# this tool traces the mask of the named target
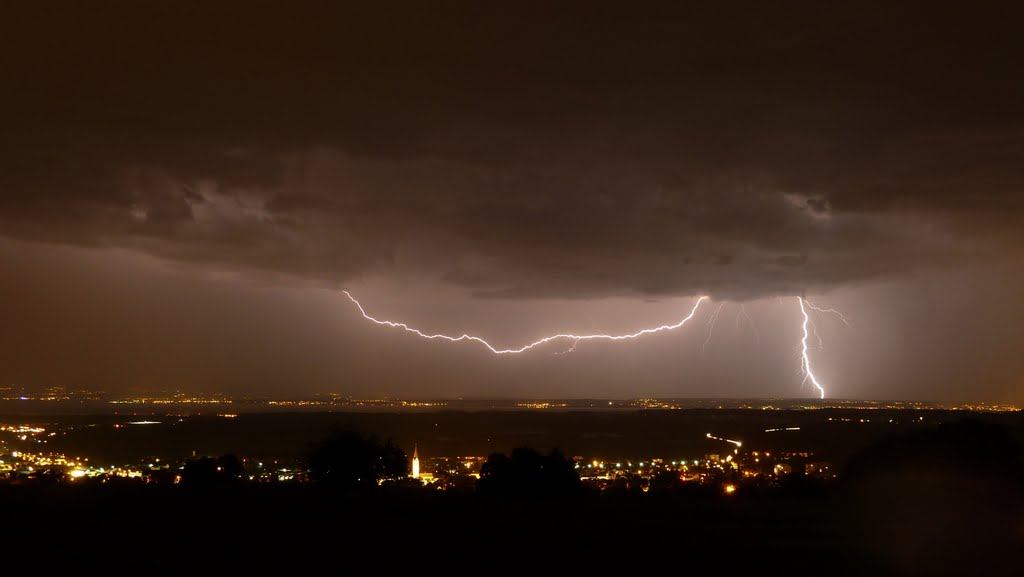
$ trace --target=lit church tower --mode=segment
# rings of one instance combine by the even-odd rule
[[[414,445],[414,453],[412,459],[412,477],[418,479],[420,475],[420,468],[418,455],[418,451],[416,445]]]

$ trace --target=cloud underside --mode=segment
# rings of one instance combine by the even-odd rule
[[[337,150],[295,151],[282,158],[253,160],[281,164],[280,179],[255,186],[233,185],[229,176],[173,174],[158,166],[110,167],[109,191],[97,197],[67,191],[29,196],[4,210],[0,224],[7,235],[43,241],[136,249],[165,258],[193,262],[217,269],[278,273],[338,285],[372,274],[422,276],[467,288],[477,294],[508,298],[710,294],[717,297],[740,298],[827,291],[835,287],[997,257],[1020,237],[1006,216],[1008,198],[988,197],[973,205],[947,208],[886,196],[882,207],[858,206],[843,210],[823,186],[800,190],[768,176],[711,176],[684,183],[672,180],[673,167],[602,163],[593,165],[482,166],[454,160],[381,160],[357,158]]]
[[[225,28],[234,13],[202,14],[164,7],[160,18],[120,11],[116,27],[98,14],[72,12],[45,22],[56,44],[39,46],[28,13],[4,54],[27,54],[9,64],[11,86],[0,102],[17,116],[0,137],[0,235],[88,246],[129,248],[217,269],[270,273],[337,285],[375,274],[422,276],[468,289],[478,295],[509,298],[703,294],[734,299],[811,292],[977,261],[1019,256],[1024,189],[1021,87],[999,29],[938,12],[933,28],[913,26],[918,14],[835,13],[813,26],[773,12],[731,18],[705,13],[646,15],[629,24],[602,12],[560,21],[557,15],[468,15],[466,21],[435,14],[295,14],[293,20],[256,12],[245,25]],[[954,51],[944,39],[953,30],[976,40]],[[809,7],[799,18],[825,18]],[[874,38],[865,45],[857,29]]]

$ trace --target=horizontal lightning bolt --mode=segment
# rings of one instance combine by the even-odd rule
[[[466,341],[475,341],[481,344],[495,354],[518,354],[552,341],[564,339],[575,341],[570,351],[581,341],[594,340],[605,340],[616,341],[634,339],[646,335],[680,328],[693,318],[702,302],[709,297],[703,296],[699,297],[688,315],[677,323],[644,329],[634,333],[618,335],[600,334],[577,335],[565,333],[548,336],[518,348],[504,349],[498,349],[480,337],[464,334],[457,337],[441,334],[427,334],[404,323],[377,319],[367,314],[361,303],[346,290],[341,291],[355,304],[364,318],[376,324],[395,328],[399,328],[423,338],[432,340],[437,339],[453,342]]]
[[[376,324],[404,330],[425,339],[433,340],[437,339],[451,342],[474,341],[481,344],[494,354],[519,354],[555,340],[571,340],[571,344],[567,349],[557,354],[565,354],[573,351],[581,341],[602,340],[617,341],[635,339],[645,335],[678,329],[693,319],[699,307],[708,297],[703,295],[697,299],[688,315],[676,323],[643,329],[634,333],[614,335],[601,333],[580,335],[569,333],[561,333],[545,337],[518,348],[498,349],[482,338],[464,333],[458,337],[442,334],[431,334],[425,333],[404,323],[378,319],[368,314],[360,302],[346,290],[341,291],[355,304],[363,318]],[[812,332],[817,336],[807,309],[838,315],[844,323],[849,325],[848,319],[840,312],[834,309],[823,309],[815,306],[801,297],[797,297],[803,317],[802,330],[800,371],[804,376],[804,382],[810,381],[823,400],[826,393],[824,387],[813,372],[810,359],[808,341]],[[708,339],[721,310],[721,304],[712,314],[709,320],[709,330]],[[753,327],[752,319],[746,314],[745,309],[740,310]],[[707,343],[706,339],[701,351]]]

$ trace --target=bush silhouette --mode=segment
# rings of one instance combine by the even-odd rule
[[[365,435],[346,428],[335,428],[326,438],[312,446],[305,460],[311,480],[344,488],[367,487],[376,487],[380,481],[387,479],[397,479],[407,475],[409,466],[406,454],[389,439],[383,441],[375,435]]]
[[[567,494],[581,491],[582,484],[572,461],[568,459],[557,449],[553,449],[548,455],[543,455],[533,448],[515,448],[509,456],[499,453],[491,454],[481,468],[481,476],[478,486],[481,492],[510,495]]]
[[[225,455],[217,458],[204,457],[187,461],[182,471],[181,482],[186,485],[195,486],[205,486],[224,485],[236,483],[241,480],[244,469],[241,463],[235,455]]]
[[[902,571],[938,574],[962,570],[972,573],[997,569],[1014,558],[1019,545],[1013,536],[1024,509],[1021,488],[1024,461],[1021,447],[1003,427],[974,420],[964,420],[922,430],[913,430],[886,438],[854,456],[841,476],[850,527],[865,550],[873,553],[881,565]]]

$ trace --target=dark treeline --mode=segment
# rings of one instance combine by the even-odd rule
[[[824,483],[796,477],[773,488],[753,487],[728,496],[718,489],[686,483],[651,483],[649,493],[631,490],[589,491],[581,484],[574,462],[555,449],[544,453],[528,447],[488,456],[477,483],[469,490],[441,492],[406,480],[410,458],[389,440],[339,427],[311,446],[304,458],[310,483],[257,483],[247,481],[241,463],[231,456],[194,458],[181,467],[179,483],[108,483],[0,485],[0,503],[8,519],[0,535],[16,544],[19,539],[54,540],[63,547],[82,547],[86,556],[116,533],[143,551],[186,534],[207,539],[215,546],[239,546],[253,554],[277,556],[284,551],[304,551],[302,559],[325,558],[339,546],[350,554],[367,552],[385,543],[415,542],[418,547],[476,557],[496,547],[542,547],[622,558],[638,555],[693,565],[715,565],[726,575],[743,568],[789,567],[788,573],[945,575],[950,574],[1013,574],[1024,537],[1024,450],[1006,427],[974,421],[961,421],[889,436],[852,456],[836,482]],[[53,531],[55,525],[88,523],[90,531]],[[145,527],[128,535],[125,527]]]

